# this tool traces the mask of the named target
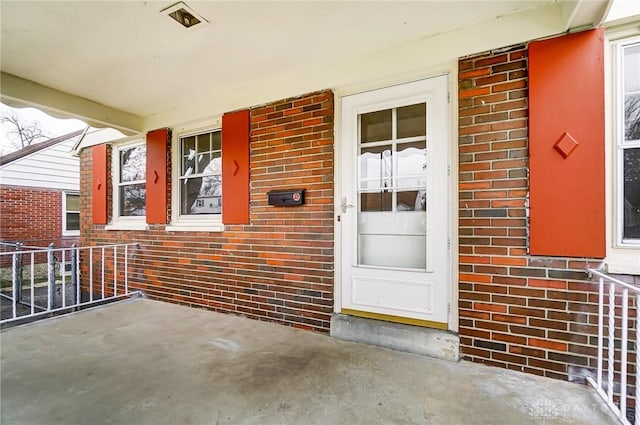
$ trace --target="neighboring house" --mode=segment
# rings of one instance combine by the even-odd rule
[[[3,21],[3,45],[28,46],[56,61],[73,64],[73,72],[93,74],[90,81],[36,66],[23,67],[22,56],[3,56],[12,75],[3,74],[2,95],[27,102],[42,99],[22,86],[32,81],[57,87],[58,99],[49,106],[130,131],[131,138],[85,138],[77,146],[81,161],[81,229],[83,246],[138,241],[130,287],[142,289],[148,297],[375,342],[396,323],[406,334],[397,334],[398,345],[532,373],[567,380],[581,380],[594,366],[598,295],[586,269],[600,266],[640,284],[639,185],[640,138],[635,131],[640,117],[633,105],[640,95],[640,18],[599,27],[607,2],[574,1],[570,2],[480,2],[354,3],[347,7],[338,3],[194,4],[205,17],[234,16],[236,6],[244,9],[232,25],[221,19],[183,32],[148,15],[149,7],[136,3],[76,6],[8,4],[2,15],[28,18]],[[93,37],[87,52],[101,51],[99,64],[60,56],[70,51],[85,59],[76,43],[45,52],[40,42],[54,34],[70,39],[89,35],[73,22],[96,22],[128,44],[126,58],[119,42]],[[297,206],[270,206],[267,193],[275,190],[304,189],[304,204]],[[306,27],[282,40],[264,17],[273,9],[281,12],[275,28],[299,28],[297,11],[308,11]],[[410,28],[416,17],[424,31],[408,40],[367,44],[361,32],[374,40]],[[416,329],[429,329],[436,337],[417,337]],[[220,195],[221,212],[207,208]],[[405,21],[393,13],[407,9]]]
[[[4,242],[18,242],[32,246],[47,246],[52,243],[59,247],[66,247],[79,242],[80,230],[80,201],[79,197],[80,185],[79,158],[74,155],[73,148],[82,134],[81,130],[29,146],[0,157],[0,240]]]

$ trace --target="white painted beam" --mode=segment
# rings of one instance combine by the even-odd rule
[[[15,107],[34,107],[53,116],[64,118],[79,118],[94,127],[111,127],[119,130],[126,134],[133,134],[142,130],[143,119],[139,116],[106,106],[85,98],[61,91],[9,74],[0,72],[0,100],[7,105]]]

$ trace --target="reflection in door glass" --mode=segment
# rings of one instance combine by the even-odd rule
[[[392,110],[386,110],[368,113],[360,115],[360,126],[361,142],[364,143],[380,141],[390,140],[392,136]]]
[[[388,191],[381,191],[377,192],[368,193],[364,192],[360,194],[360,201],[361,211],[392,211],[392,193]]]
[[[362,265],[417,269],[422,270],[426,268],[427,160],[426,103],[421,103],[360,115],[358,180],[359,196],[358,231],[358,263]]]
[[[360,155],[360,188],[365,189],[373,189],[388,188],[392,186],[392,159],[391,146],[387,145],[382,146],[366,147],[362,147]]]
[[[397,138],[403,138],[419,136],[426,136],[426,104],[421,103],[413,105],[397,108],[397,121],[398,131]]]

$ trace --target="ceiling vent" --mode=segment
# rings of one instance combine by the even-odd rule
[[[160,13],[166,14],[171,18],[182,25],[186,28],[192,28],[200,24],[204,23],[208,23],[208,21],[184,3],[183,2],[179,2],[167,8],[163,9]]]

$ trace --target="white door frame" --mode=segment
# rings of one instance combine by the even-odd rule
[[[448,329],[457,333],[459,321],[458,308],[459,291],[458,278],[458,175],[458,124],[457,79],[457,62],[451,62],[448,66],[437,69],[428,74],[421,74],[413,79],[374,84],[360,85],[355,88],[346,88],[334,91],[335,97],[335,107],[334,130],[335,137],[334,150],[335,165],[334,172],[334,214],[335,224],[334,239],[335,247],[334,260],[335,264],[334,279],[334,313],[340,313],[343,307],[341,303],[342,295],[342,225],[339,219],[341,214],[342,186],[342,173],[344,162],[341,153],[342,133],[342,116],[341,99],[345,96],[425,79],[445,74],[449,76],[449,143],[450,151],[449,164],[450,176],[448,182],[449,203],[448,208],[449,213],[448,232],[450,241],[449,258],[449,302],[451,306],[448,321]]]

